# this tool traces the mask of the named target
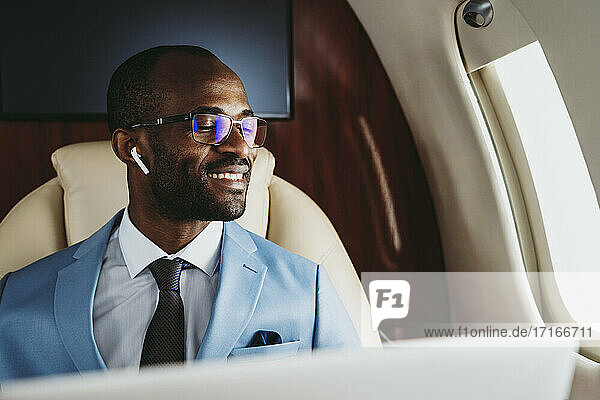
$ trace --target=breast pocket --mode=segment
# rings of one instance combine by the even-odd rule
[[[228,357],[229,360],[234,359],[243,359],[252,357],[256,357],[262,360],[277,360],[290,357],[294,357],[297,353],[301,342],[301,340],[278,344],[252,347],[234,348],[231,352]]]

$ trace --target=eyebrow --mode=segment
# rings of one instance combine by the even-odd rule
[[[224,110],[219,107],[214,107],[202,106],[193,110],[192,113],[200,113],[204,112],[207,113],[222,114],[227,115],[224,111]],[[254,114],[252,110],[248,109],[244,109],[241,113],[241,115],[245,117],[248,116],[254,116]]]

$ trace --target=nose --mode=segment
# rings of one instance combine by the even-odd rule
[[[227,153],[227,152],[236,154],[238,158],[249,158],[251,150],[244,139],[239,124],[234,124],[232,131],[226,141],[216,147],[216,150],[221,153]]]

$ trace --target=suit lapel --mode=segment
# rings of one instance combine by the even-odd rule
[[[212,310],[211,318],[197,355],[196,359],[219,358],[225,359],[246,327],[255,309],[262,287],[267,269],[265,265],[255,258],[252,253],[256,251],[256,247],[249,234],[235,222],[226,222],[224,228],[221,256],[220,280]]]
[[[93,334],[92,317],[93,301],[103,257],[106,251],[107,243],[114,224],[122,219],[123,209],[105,225],[82,243],[72,257],[76,260],[59,271],[55,288],[54,303],[55,318],[60,337],[75,365],[80,372],[91,370],[102,369],[106,370],[106,366],[97,348]]]

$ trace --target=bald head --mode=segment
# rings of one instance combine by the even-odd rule
[[[227,90],[225,86],[233,85],[243,95],[241,101],[247,103],[246,94],[240,79],[232,70],[212,54],[208,56],[184,52],[172,52],[156,61],[153,69],[150,74],[150,83],[154,90],[156,95],[160,97],[160,104],[157,111],[159,116],[185,113],[190,112],[198,105],[206,100],[216,90],[222,91]]]
[[[239,80],[237,75],[208,50],[194,46],[160,46],[145,50],[131,57],[118,67],[111,77],[107,94],[108,125],[111,133],[120,128],[125,128],[138,122],[153,119],[168,112],[168,105],[181,94],[193,87],[226,78]]]

